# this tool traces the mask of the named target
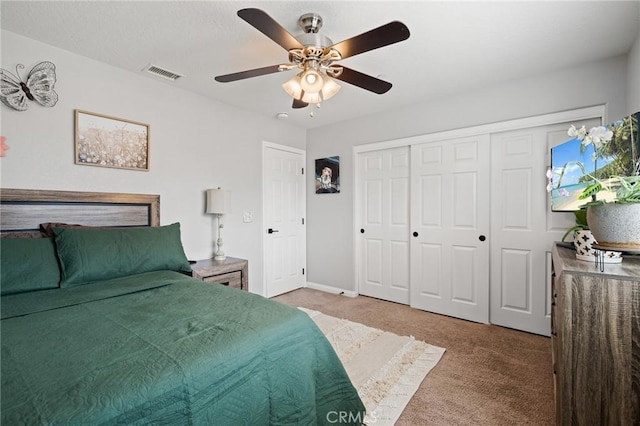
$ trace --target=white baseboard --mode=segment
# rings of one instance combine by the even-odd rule
[[[319,284],[307,281],[306,287],[317,290],[329,293],[336,294],[340,294],[344,295],[348,297],[356,297],[359,295],[354,291],[350,291],[335,287],[329,286],[323,284]]]

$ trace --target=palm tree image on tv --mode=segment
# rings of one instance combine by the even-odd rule
[[[550,180],[552,211],[576,211],[590,201],[603,200],[609,202],[616,200],[616,190],[620,185],[620,178],[640,175],[640,138],[638,130],[638,122],[640,111],[599,128],[608,133],[600,138],[585,138],[584,127],[577,132],[578,136],[552,148],[552,167],[548,176]],[[590,188],[589,197],[585,198],[584,192],[586,188]]]
[[[640,139],[638,133],[638,119],[640,116],[640,111],[613,123],[610,127],[613,133],[613,139],[608,143],[603,145],[600,151],[603,157],[610,157],[614,159],[605,166],[596,170],[597,176],[604,178],[612,176],[630,176],[640,174],[640,162],[638,159],[638,152]]]

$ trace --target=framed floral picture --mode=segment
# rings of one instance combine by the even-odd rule
[[[334,156],[321,159],[315,159],[315,182],[316,194],[331,193],[340,193],[340,156]]]
[[[149,171],[149,136],[150,126],[147,124],[80,110],[75,110],[75,164],[145,171]]]

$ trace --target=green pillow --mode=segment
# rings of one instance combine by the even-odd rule
[[[60,270],[54,244],[52,238],[0,238],[0,294],[4,295],[8,294],[47,289],[58,288],[60,281]]]
[[[54,227],[55,242],[62,269],[62,280],[61,287],[71,287],[92,282],[159,270],[192,271],[184,252],[180,236],[180,223],[175,223],[170,225],[159,227],[144,227],[103,229],[97,228],[70,228]]]

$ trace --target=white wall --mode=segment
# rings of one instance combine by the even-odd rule
[[[227,255],[249,259],[250,291],[262,294],[262,144],[263,140],[305,149],[305,130],[278,121],[239,110],[174,87],[170,83],[123,70],[2,30],[2,68],[14,70],[17,63],[25,64],[27,73],[39,61],[48,60],[56,64],[58,104],[48,109],[31,102],[28,111],[18,112],[0,104],[1,132],[10,148],[0,162],[1,187],[157,194],[161,196],[161,224],[181,222],[183,246],[189,259],[207,258],[212,254],[215,231],[213,216],[204,214],[204,189],[218,186],[232,191],[232,213],[225,218],[224,241]],[[74,164],[74,109],[80,109],[150,124],[150,171],[145,172],[87,166]],[[253,211],[253,223],[242,223],[242,211]]]
[[[353,262],[355,226],[353,222],[353,146],[381,141],[399,139],[411,136],[498,122],[595,105],[606,104],[608,120],[627,115],[627,64],[626,55],[597,63],[592,63],[573,69],[566,69],[524,80],[514,81],[453,97],[432,100],[410,108],[393,111],[311,130],[307,134],[307,168],[312,171],[315,159],[336,155],[340,155],[341,194],[313,194],[313,175],[308,176],[307,214],[308,218],[308,281],[317,284],[336,287],[350,291],[355,289]]]

